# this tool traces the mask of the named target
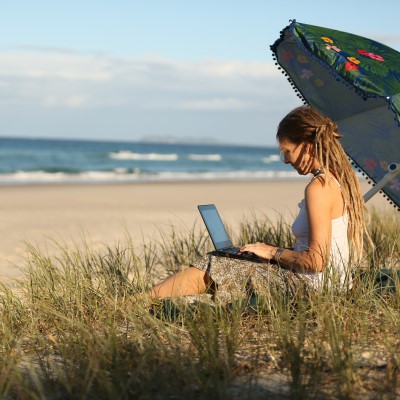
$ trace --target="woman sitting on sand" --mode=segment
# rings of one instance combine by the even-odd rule
[[[193,261],[189,267],[167,278],[150,289],[147,293],[151,298],[163,298],[204,293],[212,289],[217,298],[224,302],[230,302],[233,296],[245,296],[249,291],[270,290],[274,287],[282,288],[290,296],[301,286],[317,288],[335,281],[343,288],[351,288],[351,279],[348,269],[349,263],[360,259],[363,245],[363,235],[365,227],[364,216],[365,207],[358,180],[339,141],[342,136],[338,131],[338,127],[331,119],[308,107],[304,106],[292,110],[279,124],[277,138],[284,162],[293,166],[300,175],[314,174],[305,189],[305,197],[299,205],[300,211],[292,226],[292,231],[296,239],[294,249],[288,249],[264,243],[245,244],[240,252],[251,252],[265,260],[265,263],[224,257],[212,252]]]

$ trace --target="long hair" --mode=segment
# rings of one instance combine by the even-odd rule
[[[291,111],[279,124],[276,137],[279,142],[287,140],[295,144],[308,143],[314,145],[315,152],[315,156],[320,164],[324,176],[322,176],[324,186],[329,179],[331,174],[340,182],[349,220],[348,231],[348,237],[353,249],[353,256],[355,261],[361,260],[363,245],[363,237],[366,232],[366,226],[364,216],[366,209],[362,195],[359,181],[339,141],[343,135],[338,132],[338,126],[328,117],[323,115],[314,109],[307,106],[301,106]]]

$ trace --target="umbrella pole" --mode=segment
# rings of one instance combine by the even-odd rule
[[[391,163],[388,167],[389,172],[385,174],[381,180],[370,190],[363,196],[365,202],[366,202],[374,196],[380,190],[400,173],[400,163]]]

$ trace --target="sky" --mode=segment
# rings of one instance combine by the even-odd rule
[[[280,119],[300,102],[287,81],[274,64],[269,46],[279,37],[279,32],[293,19],[303,23],[328,27],[372,38],[400,51],[400,31],[398,20],[400,1],[325,1],[191,0],[108,0],[34,0],[1,0],[0,11],[0,137],[59,138],[132,141],[153,138],[174,138],[178,140],[202,142],[213,141],[225,143],[265,146],[275,145],[275,132]]]

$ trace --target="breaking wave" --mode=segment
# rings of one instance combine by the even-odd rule
[[[150,153],[137,153],[129,151],[119,151],[117,152],[113,152],[109,153],[109,157],[116,160],[128,160],[151,161],[174,161],[178,160],[178,155],[174,153],[170,154]]]

